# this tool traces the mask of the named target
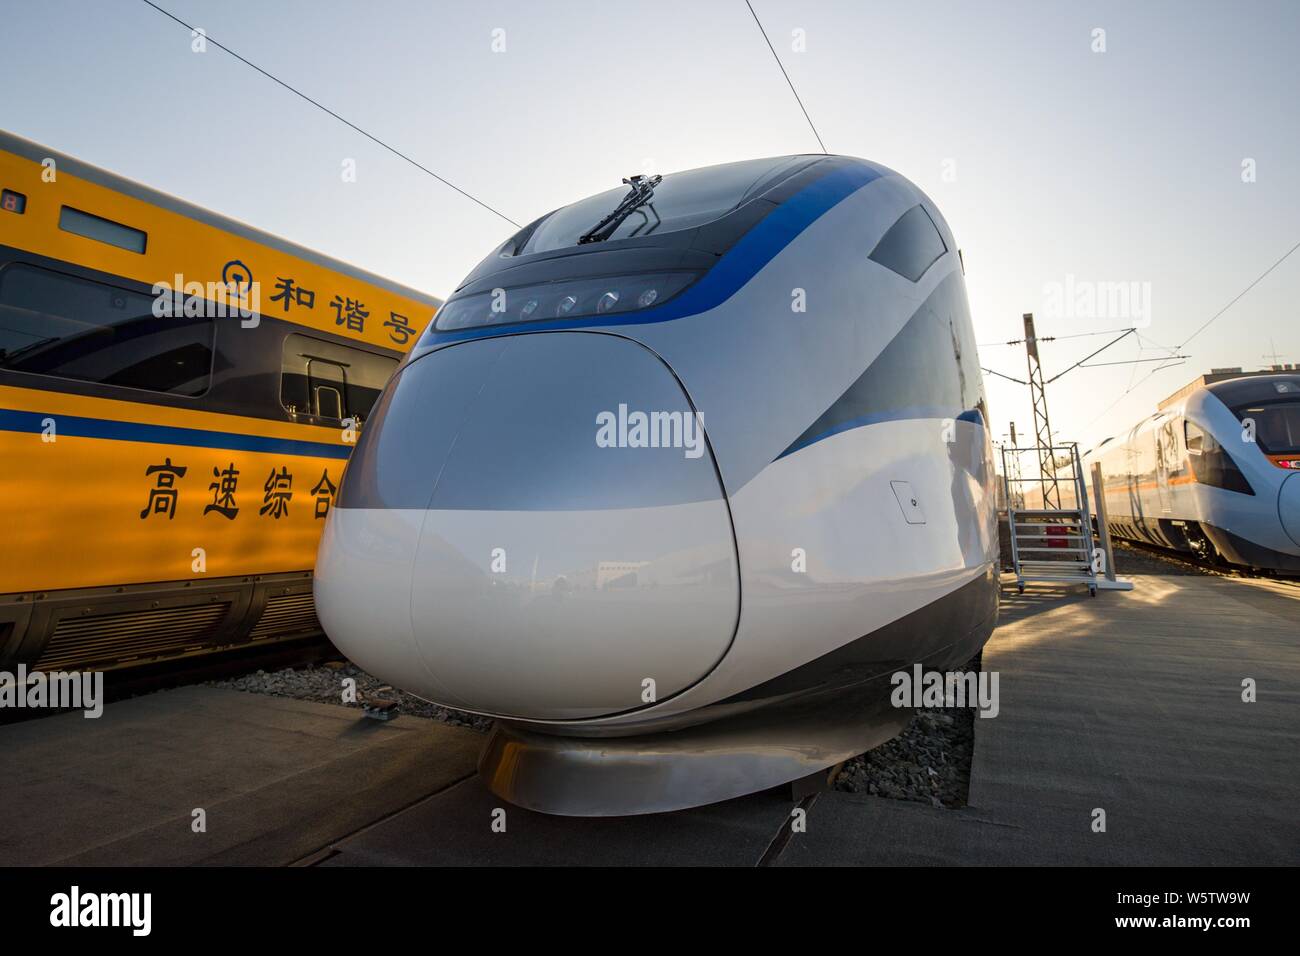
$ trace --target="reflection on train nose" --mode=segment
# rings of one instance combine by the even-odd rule
[[[689,401],[669,369],[650,351],[623,338],[589,333],[547,333],[455,345],[412,362],[387,397],[354,459],[321,555],[318,584],[323,622],[363,667],[371,654],[390,659],[393,631],[405,631],[400,653],[419,662],[426,686],[406,689],[473,710],[540,719],[592,717],[646,706],[684,689],[705,675],[725,654],[734,632],[740,602],[734,536],[712,456],[707,452]],[[375,632],[373,602],[349,609],[368,589],[409,609],[409,622],[390,621],[383,636]],[[396,566],[370,563],[388,548]],[[357,587],[377,572],[402,582],[380,581]]]
[[[725,651],[734,627],[738,591],[725,512],[718,501],[586,513],[556,512],[429,511],[413,574],[412,612],[419,651],[429,670],[475,709],[534,718],[578,718],[629,710],[677,692],[704,675]]]

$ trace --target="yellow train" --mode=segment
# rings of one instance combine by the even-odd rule
[[[40,669],[109,668],[318,633],[311,578],[318,539],[358,430],[400,358],[435,313],[440,301],[8,134],[0,133],[0,670],[21,662]]]

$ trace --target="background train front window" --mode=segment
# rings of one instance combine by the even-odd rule
[[[0,270],[0,369],[190,396],[202,395],[211,381],[213,326],[211,319],[153,316],[153,297],[24,263],[11,263]]]
[[[295,333],[285,336],[280,401],[288,413],[337,421],[348,418],[364,421],[398,364],[396,359],[351,347]]]
[[[1185,442],[1192,473],[1196,481],[1203,484],[1243,494],[1254,495],[1253,489],[1229,452],[1209,433],[1188,419],[1185,423]]]
[[[1278,402],[1238,408],[1235,413],[1243,422],[1247,419],[1254,420],[1256,441],[1267,454],[1290,454],[1300,452],[1300,402]]]

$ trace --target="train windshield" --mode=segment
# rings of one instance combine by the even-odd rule
[[[1234,410],[1238,418],[1244,422],[1249,419],[1255,423],[1255,438],[1262,450],[1269,454],[1283,454],[1300,453],[1300,401],[1268,403],[1240,407]]]
[[[651,197],[638,205],[606,238],[619,239],[676,231],[702,225],[727,213],[806,159],[802,156],[731,163],[667,175],[655,185]],[[517,254],[525,255],[576,246],[580,239],[616,210],[629,192],[629,186],[623,185],[557,210],[541,222]]]

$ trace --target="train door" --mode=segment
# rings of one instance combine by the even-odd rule
[[[346,370],[344,364],[309,356],[306,365],[312,413],[319,417],[341,420],[346,417],[345,397],[346,393]]]
[[[1127,477],[1127,512],[1132,518],[1132,524],[1136,527],[1141,525],[1145,513],[1141,490],[1142,475],[1143,471],[1140,444],[1140,425],[1129,432],[1123,450],[1125,461],[1124,473]]]
[[[1179,457],[1174,418],[1169,418],[1159,423],[1154,430],[1156,445],[1156,485],[1159,507],[1162,514],[1172,514],[1173,510],[1170,476],[1173,471],[1177,470]]]

